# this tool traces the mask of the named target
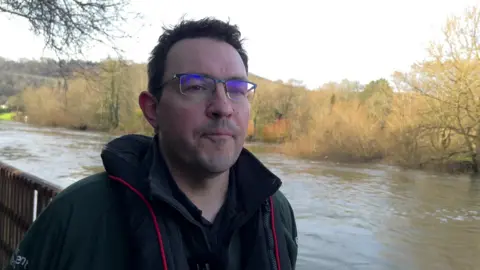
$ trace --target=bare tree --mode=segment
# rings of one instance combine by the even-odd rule
[[[463,16],[454,16],[448,20],[443,31],[443,40],[432,44],[429,50],[430,59],[414,65],[411,72],[405,74],[397,73],[395,76],[401,87],[415,91],[425,100],[427,106],[423,113],[422,123],[419,128],[425,140],[429,140],[433,150],[441,156],[437,159],[445,160],[457,156],[469,156],[474,170],[478,172],[480,165],[480,57],[480,9],[473,7],[468,9]]]
[[[120,39],[131,37],[123,28],[126,23],[133,19],[141,19],[138,13],[130,11],[130,0],[0,0],[0,14],[8,14],[14,17],[26,19],[29,23],[33,33],[44,38],[45,48],[50,49],[57,57],[59,61],[57,62],[60,76],[63,80],[62,89],[57,89],[63,92],[64,98],[64,109],[68,107],[67,100],[68,83],[74,74],[83,75],[89,73],[89,67],[83,65],[81,61],[65,61],[67,59],[81,56],[88,45],[104,44],[113,49],[120,58],[122,51],[114,43]]]
[[[138,18],[139,15],[129,11],[130,0],[0,0],[0,13],[8,14],[25,19],[29,22],[32,31],[37,35],[42,36],[45,40],[45,47],[50,49],[60,58],[65,58],[66,56],[82,54],[85,47],[92,42],[98,42],[110,46],[118,51],[118,49],[115,45],[114,40],[120,38],[124,38],[129,36],[122,29],[122,23],[127,22],[131,18]]]

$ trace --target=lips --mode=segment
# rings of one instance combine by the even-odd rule
[[[213,131],[204,133],[204,136],[219,137],[232,137],[234,136],[232,132],[225,130],[219,130],[217,131]]]
[[[232,132],[224,130],[217,130],[215,131],[211,131],[204,133],[202,137],[203,137],[206,139],[216,143],[224,142],[226,141],[234,138],[234,136]]]

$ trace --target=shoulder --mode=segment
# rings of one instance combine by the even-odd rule
[[[280,229],[285,237],[286,244],[290,258],[293,269],[295,268],[297,258],[298,248],[298,234],[295,216],[293,209],[289,201],[281,191],[277,191],[273,196],[273,201],[274,207],[277,217],[279,217],[282,225]]]
[[[280,213],[282,216],[282,218],[287,218],[287,216],[289,216],[293,215],[293,209],[289,201],[283,193],[279,190],[273,195],[273,200],[274,206]]]
[[[122,217],[120,211],[121,211],[116,198],[112,183],[108,178],[106,173],[99,173],[77,181],[60,192],[50,203],[35,222],[40,227],[51,227],[50,231],[56,227],[65,246],[72,250],[82,244],[86,244],[85,239],[89,239],[100,231],[104,231],[108,227],[110,233],[118,232],[119,226],[113,225],[119,223]]]
[[[78,250],[88,250],[92,248],[90,239],[98,239],[98,231],[116,231],[112,229],[118,221],[116,214],[111,214],[114,202],[112,194],[106,174],[102,173],[87,177],[76,182],[60,192],[41,213],[29,228],[15,253],[14,257],[36,269],[66,269],[67,261],[75,257]],[[14,260],[9,269],[24,268]],[[116,233],[113,238],[121,237],[121,233]]]
[[[296,235],[296,223],[294,211],[289,201],[283,193],[279,190],[273,196],[273,205],[276,213],[279,215],[282,222],[286,229],[287,230],[291,232]]]
[[[80,180],[72,184],[57,194],[42,213],[39,218],[43,215],[47,215],[64,223],[76,224],[76,222],[85,222],[86,217],[91,222],[109,212],[115,202],[114,200],[113,191],[107,176],[103,171],[102,173],[95,174]]]
[[[86,194],[92,194],[92,195],[106,192],[108,189],[108,178],[106,172],[102,172],[87,177],[77,181],[67,187],[60,192],[54,199],[54,201],[64,200],[71,201],[79,198]]]

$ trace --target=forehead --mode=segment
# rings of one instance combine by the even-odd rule
[[[165,76],[169,77],[177,73],[201,73],[210,75],[216,77],[226,79],[232,77],[247,77],[245,67],[239,53],[228,43],[207,38],[184,39],[176,43],[171,49],[168,54],[165,69]]]

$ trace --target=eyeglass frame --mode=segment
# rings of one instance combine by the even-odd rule
[[[179,84],[178,85],[179,87],[178,92],[185,96],[189,96],[181,91],[181,77],[187,75],[191,75],[196,76],[194,75],[205,77],[213,80],[215,84],[222,83],[224,87],[226,95],[228,99],[234,101],[238,101],[236,100],[231,98],[228,92],[227,83],[228,81],[232,81],[232,80],[245,82],[251,84],[253,87],[246,92],[247,93],[251,91],[255,91],[258,85],[255,83],[244,79],[236,78],[229,79],[225,80],[216,78],[212,76],[206,74],[196,73],[176,73],[171,78],[166,81],[162,83],[159,89],[163,89],[166,85],[177,79],[179,80]],[[216,90],[216,86],[213,90],[212,88],[212,95]]]

